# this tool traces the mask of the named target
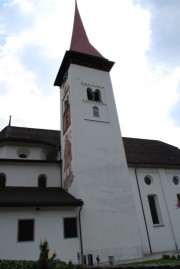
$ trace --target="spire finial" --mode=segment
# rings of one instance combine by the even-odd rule
[[[8,126],[11,126],[11,114],[9,117],[9,122]]]
[[[70,48],[70,50],[87,54],[99,57],[103,57],[90,43],[87,35],[83,24],[81,19],[80,14],[78,9],[77,0],[75,0],[75,9],[74,22],[72,36]]]

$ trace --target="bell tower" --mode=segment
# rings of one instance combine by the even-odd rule
[[[77,3],[75,3],[75,10],[74,23],[70,48],[65,54],[54,84],[55,86],[59,86],[61,90],[61,134],[63,187],[74,196],[83,200],[84,204],[81,214],[83,249],[83,254],[91,254],[100,256],[101,261],[107,261],[109,256],[114,256],[116,260],[121,259],[133,258],[142,256],[141,239],[140,239],[137,219],[133,196],[120,128],[116,108],[110,76],[110,71],[115,63],[103,57],[90,43],[83,25],[78,8]]]

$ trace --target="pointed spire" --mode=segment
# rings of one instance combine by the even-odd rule
[[[101,57],[101,58],[103,57],[90,43],[84,27],[81,19],[77,4],[77,1],[75,0],[75,8],[74,23],[72,35],[70,50],[87,54],[94,56]]]
[[[9,118],[9,122],[8,126],[11,126],[11,114]]]

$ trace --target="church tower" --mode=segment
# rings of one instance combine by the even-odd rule
[[[109,73],[114,63],[105,58],[93,47],[89,41],[78,10],[77,3],[75,3],[75,15],[70,50],[66,52],[54,83],[55,86],[59,86],[61,90],[61,147],[63,188],[75,197],[83,200],[84,205],[81,212],[81,229],[82,233],[81,254],[92,254],[95,256],[99,255],[101,261],[107,261],[109,256],[114,256],[116,260],[122,259],[133,258],[142,256],[142,248],[133,196],[120,129],[114,98],[110,75]]]

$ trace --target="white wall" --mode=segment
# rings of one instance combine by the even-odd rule
[[[69,190],[71,194],[82,199],[85,202],[82,213],[82,231],[84,246],[84,253],[89,254],[100,255],[101,261],[107,261],[109,256],[114,255],[116,260],[132,258],[142,256],[142,248],[133,196],[129,177],[121,134],[113,95],[111,82],[109,73],[98,70],[77,66],[72,64],[69,68],[67,85],[70,84],[71,125],[68,131],[70,133],[72,145],[72,168],[74,175],[74,180]],[[93,87],[93,90],[97,88],[101,90],[103,104],[87,102],[87,96],[86,91],[88,86]],[[100,118],[97,119],[92,116],[92,109],[93,105],[99,106]],[[62,142],[62,157],[63,155],[64,146]]]
[[[38,185],[38,176],[42,174],[46,176],[47,178],[47,187],[60,187],[61,183],[60,167],[60,163],[43,163],[38,163],[32,162],[34,163],[18,162],[12,162],[6,163],[2,162],[0,168],[0,173],[4,173],[6,176],[6,186],[14,186],[33,187],[37,187]]]
[[[42,206],[38,212],[35,208],[12,208],[0,209],[0,213],[1,217],[0,222],[0,259],[13,259],[38,260],[40,251],[39,249],[39,245],[41,241],[47,240],[51,253],[56,252],[58,258],[67,262],[71,261],[77,263],[77,252],[80,252],[79,236],[78,238],[64,239],[63,218],[66,217],[78,217],[78,209],[69,208],[44,208]],[[18,220],[20,219],[34,219],[35,223],[35,233],[33,242],[17,242]]]
[[[147,168],[137,168],[137,176],[140,189],[140,194],[142,198],[143,206],[145,214],[150,241],[151,247],[153,253],[160,252],[176,250],[176,242],[179,246],[180,241],[179,232],[180,211],[179,213],[177,208],[176,210],[177,193],[180,193],[180,184],[174,185],[172,179],[175,175],[180,176],[180,170],[159,169]],[[141,203],[140,202],[139,193],[134,168],[129,168],[135,201],[136,208],[139,222],[144,253],[150,253],[147,237],[147,232],[145,228],[144,220]],[[161,223],[160,225],[153,225],[150,209],[147,196],[151,194],[157,195],[159,204]],[[144,180],[145,176],[148,176],[152,178],[152,183],[149,185],[146,184]]]
[[[54,149],[52,147],[48,146],[30,145],[22,143],[17,143],[19,144],[13,143],[14,144],[10,143],[12,144],[2,145],[0,148],[0,158],[17,159],[22,159],[20,158],[19,158],[18,153],[19,151],[23,151],[24,150],[29,152],[27,158],[25,159],[32,160],[46,160],[47,158],[47,153],[50,152],[54,151]]]

